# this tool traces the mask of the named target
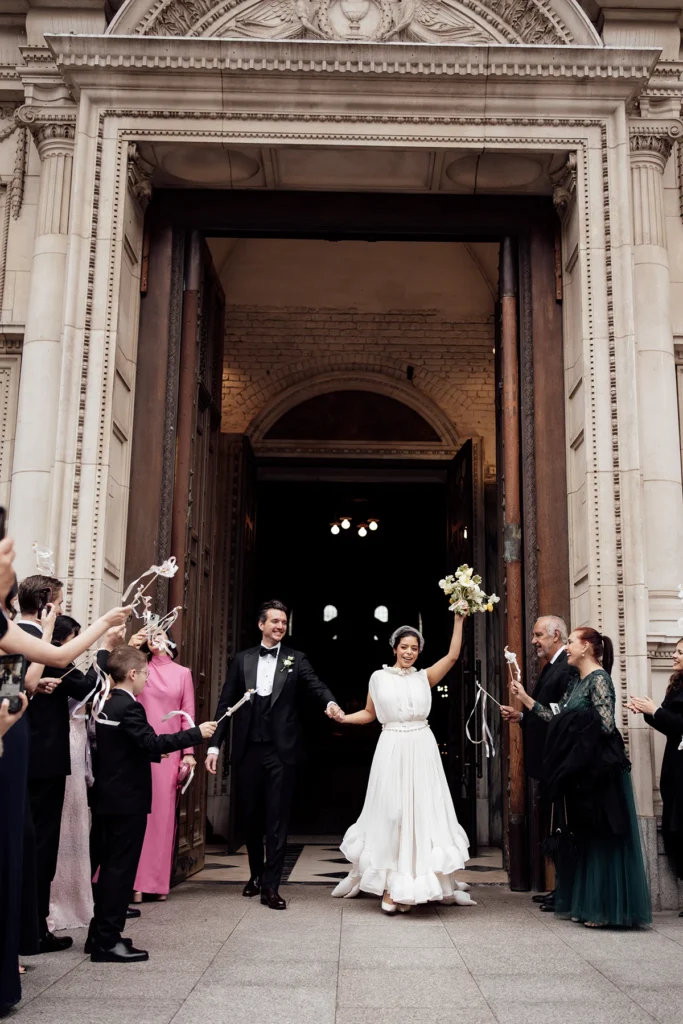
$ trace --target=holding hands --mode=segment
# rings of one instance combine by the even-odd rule
[[[345,714],[339,706],[335,703],[330,703],[325,710],[325,714],[330,718],[340,723],[343,723],[345,719]]]

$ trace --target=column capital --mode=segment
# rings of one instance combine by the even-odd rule
[[[634,119],[629,124],[629,132],[630,150],[632,163],[646,162],[654,165],[663,173],[674,143],[683,136],[683,122],[678,119]]]
[[[52,155],[62,155],[67,152],[71,154],[74,148],[76,124],[76,108],[43,108],[26,104],[18,109],[15,116],[19,124],[25,127],[30,131],[42,160]]]

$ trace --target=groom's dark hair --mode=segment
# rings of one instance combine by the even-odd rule
[[[260,606],[258,616],[258,622],[263,624],[267,619],[268,610],[277,610],[283,612],[288,617],[288,610],[285,604],[277,600],[271,600],[265,602]]]

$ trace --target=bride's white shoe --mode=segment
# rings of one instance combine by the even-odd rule
[[[408,904],[398,904],[394,906],[396,906],[399,913],[408,913],[411,909],[412,905]]]
[[[382,911],[388,914],[393,914],[397,912],[397,905],[393,903],[387,903],[383,898],[381,902],[381,907]]]
[[[455,883],[458,890],[462,892],[470,892],[470,885],[467,883],[458,881]]]
[[[461,906],[476,906],[477,904],[468,893],[457,891],[451,896],[443,898],[442,903],[446,905],[451,905],[455,904]]]

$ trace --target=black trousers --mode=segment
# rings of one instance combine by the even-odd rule
[[[36,862],[37,902],[40,932],[44,934],[48,931],[47,920],[49,913],[51,884],[55,876],[57,865],[62,815],[65,793],[66,775],[54,778],[40,779],[28,779],[28,792],[36,840]]]
[[[280,882],[284,863],[289,822],[296,772],[296,766],[283,763],[273,743],[249,743],[240,764],[237,778],[242,819],[245,827],[251,877],[261,877],[263,887],[278,889]],[[265,828],[265,862],[263,841]]]
[[[127,909],[131,898],[147,824],[147,814],[131,815],[95,815],[93,821],[93,826],[97,831],[99,846],[99,874],[94,890],[94,912],[90,927],[89,934],[94,943],[104,949],[111,949],[120,939],[125,926]]]

